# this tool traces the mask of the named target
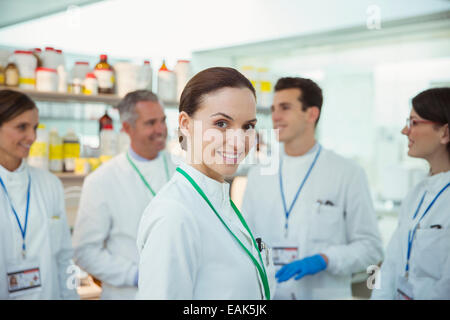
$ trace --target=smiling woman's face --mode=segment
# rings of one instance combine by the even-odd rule
[[[198,109],[191,117],[184,112],[180,113],[179,120],[180,130],[187,138],[187,153],[189,158],[188,162],[196,168],[210,177],[222,182],[225,177],[233,175],[236,171],[240,162],[245,158],[255,141],[256,109],[256,101],[252,92],[247,88],[234,88],[226,87],[203,96]]]
[[[34,109],[26,111],[7,122],[3,123],[0,127],[0,153],[5,157],[19,161],[22,159],[27,157],[31,146],[36,139],[36,129],[39,122],[38,108],[34,108]]]

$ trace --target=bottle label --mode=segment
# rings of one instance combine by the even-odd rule
[[[63,146],[62,144],[60,145],[50,145],[49,152],[49,159],[52,160],[62,160],[63,158]]]
[[[98,81],[98,87],[104,89],[108,89],[113,88],[114,80],[113,70],[109,70],[99,69],[100,70],[95,70],[94,73]]]
[[[64,157],[65,159],[70,158],[78,158],[80,155],[80,144],[78,143],[64,143],[63,147]]]
[[[31,147],[29,153],[29,157],[48,157],[48,154],[47,143],[43,142],[34,142]]]
[[[32,85],[34,86],[36,82],[35,79],[36,78],[22,78],[22,76],[19,80],[19,84],[21,85],[25,84],[26,85]]]
[[[272,82],[266,81],[261,81],[261,91],[264,92],[270,92],[272,90],[271,83]]]

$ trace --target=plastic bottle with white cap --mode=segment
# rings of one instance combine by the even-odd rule
[[[80,143],[77,136],[72,128],[69,128],[66,135],[64,136],[63,141],[64,166],[64,172],[74,172],[75,168],[75,159],[80,158]]]
[[[19,70],[19,87],[23,89],[34,90],[36,81],[35,76],[35,70],[37,66],[37,60],[32,51],[16,50],[12,57],[12,61],[14,61],[17,66]]]
[[[149,60],[145,60],[143,65],[140,70],[139,75],[137,87],[140,90],[148,90],[152,91],[152,83],[153,71]]]
[[[36,90],[38,91],[51,92],[56,92],[58,89],[58,77],[56,69],[41,67],[36,69]]]
[[[177,93],[177,100],[179,103],[181,95],[181,94],[185,86],[191,77],[191,68],[190,61],[188,60],[178,60],[176,65],[174,69],[176,75]]]
[[[113,129],[113,126],[110,124],[106,124],[103,128],[100,133],[100,155],[103,156],[114,157],[117,153],[117,149],[118,145],[117,136]]]
[[[36,140],[31,146],[28,157],[27,161],[29,165],[35,167],[43,169],[48,170],[49,166],[49,134],[44,124],[39,124],[36,133]]]
[[[46,47],[44,52],[42,55],[42,66],[45,68],[56,69],[58,66],[58,54],[53,47]]]
[[[98,93],[98,83],[97,78],[96,78],[94,73],[88,73],[87,72],[86,77],[84,80],[84,94],[89,95],[97,95]]]
[[[64,158],[63,149],[63,142],[61,137],[60,137],[56,128],[52,128],[50,132],[49,139],[49,167],[50,171],[55,172],[63,172],[63,156]]]

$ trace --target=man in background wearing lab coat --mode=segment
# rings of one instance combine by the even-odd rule
[[[302,78],[282,78],[276,83],[272,114],[273,126],[279,132],[278,140],[283,143],[278,170],[272,174],[267,174],[258,167],[253,167],[248,176],[248,181],[243,203],[243,212],[255,236],[264,239],[273,249],[274,262],[277,268],[276,277],[279,283],[274,299],[351,299],[351,283],[352,273],[365,272],[368,266],[378,264],[382,258],[382,245],[365,173],[357,164],[338,155],[332,151],[324,148],[315,140],[315,129],[320,116],[323,99],[322,91],[318,85],[311,80]]]
[[[130,138],[130,147],[128,151],[115,157],[87,177],[83,186],[74,234],[75,260],[80,267],[102,282],[102,299],[134,299],[137,292],[138,274],[138,253],[136,245],[136,239],[138,227],[142,213],[154,196],[170,178],[176,168],[170,157],[164,150],[167,136],[166,115],[156,95],[146,90],[139,90],[127,94],[118,106],[123,128]]]

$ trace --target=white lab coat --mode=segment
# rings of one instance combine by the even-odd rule
[[[192,300],[203,299],[214,300],[245,299],[255,300],[264,298],[263,288],[257,269],[250,258],[221,222],[206,202],[183,175],[176,172],[171,180],[158,194],[146,209],[139,227],[137,243],[140,253],[140,271],[138,299],[181,299]],[[203,174],[189,165],[183,163],[179,166],[188,173],[203,190],[217,211],[235,234],[259,261],[257,252],[251,244],[250,236],[244,228],[230,205],[229,184],[217,182]],[[269,279],[274,279],[273,270],[266,263],[266,257],[263,253],[263,259],[266,266]]]
[[[409,281],[413,289],[413,298],[418,299],[450,299],[450,187],[444,191],[421,221],[412,245],[410,261]],[[387,248],[386,258],[382,265],[379,281],[379,288],[372,291],[372,299],[395,299],[397,291],[399,277],[405,274],[408,239],[408,232],[413,228],[437,194],[444,186],[450,182],[450,171],[430,176],[413,188],[403,202],[399,214],[399,222]],[[425,191],[427,192],[420,210],[417,215],[416,219],[413,219],[414,214]],[[429,228],[434,225],[440,225],[441,229]]]
[[[101,299],[134,299],[137,291],[134,285],[136,275],[138,268],[138,254],[136,246],[136,238],[139,221],[144,210],[153,197],[150,191],[145,185],[138,174],[127,160],[126,153],[122,153],[104,164],[86,178],[83,187],[73,237],[75,252],[75,262],[84,270],[103,282]],[[153,190],[157,193],[167,181],[162,154],[162,151],[155,160],[148,161],[132,160],[147,180]],[[169,154],[165,153],[169,171],[169,177],[173,174],[175,167]]]
[[[0,166],[0,175],[8,191],[9,196],[23,226],[25,219],[28,179],[30,173],[31,181],[29,215],[26,236],[26,250],[27,258],[38,257],[42,284],[42,290],[18,297],[16,299],[79,299],[75,286],[71,290],[67,284],[75,284],[72,258],[73,254],[70,232],[67,222],[65,210],[64,193],[62,185],[58,178],[47,171],[28,166],[24,160],[21,165],[16,171],[11,172]],[[0,187],[0,299],[8,299],[7,270],[8,261],[22,259],[22,236],[17,222],[3,188]]]
[[[298,259],[320,253],[324,254],[330,259],[326,270],[312,276],[306,276],[299,280],[292,279],[278,285],[276,299],[351,299],[351,281],[352,273],[365,271],[368,266],[378,264],[382,259],[383,254],[381,240],[365,174],[361,167],[323,147],[321,153],[289,216],[288,233],[285,237],[285,216],[280,189],[278,171],[269,175],[261,175],[259,165],[250,170],[243,202],[243,211],[256,237],[260,236],[273,247],[287,241],[298,248]],[[306,155],[298,157],[289,157],[283,152],[283,159],[282,175],[287,207],[289,208],[299,187],[315,157],[318,148],[318,144]],[[335,205],[319,205],[318,200],[323,202],[330,201]]]

